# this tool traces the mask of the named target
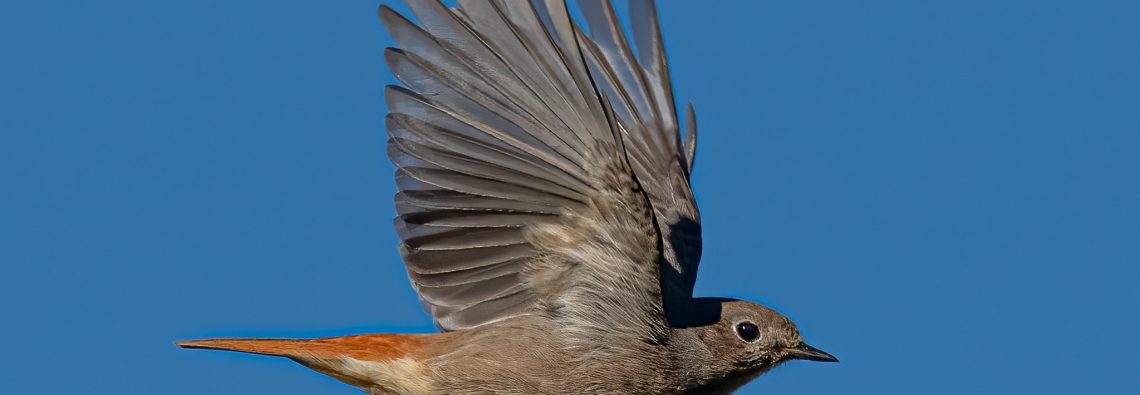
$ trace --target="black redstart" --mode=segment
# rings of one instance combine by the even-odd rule
[[[578,4],[586,26],[579,26],[562,0],[460,0],[453,10],[434,0],[409,2],[419,26],[384,6],[379,15],[399,46],[385,51],[386,62],[403,85],[386,89],[388,155],[397,168],[396,226],[410,280],[442,334],[377,334],[305,340],[265,339],[216,339],[179,342],[182,347],[229,350],[286,357],[374,394],[600,394],[729,393],[781,362],[794,359],[836,362],[835,357],[805,344],[793,322],[771,309],[748,301],[691,297],[701,250],[700,220],[689,181],[695,153],[696,122],[691,104],[687,109],[685,138],[681,134],[654,2],[630,0],[632,46],[609,1],[582,1]]]

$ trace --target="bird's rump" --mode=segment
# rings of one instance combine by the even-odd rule
[[[660,309],[662,291],[688,298],[699,255],[699,220],[688,181],[691,154],[682,149],[658,24],[652,1],[630,1],[639,63],[608,1],[581,4],[591,38],[573,22],[563,1],[463,1],[453,10],[436,1],[409,2],[420,26],[384,6],[380,16],[401,48],[386,50],[385,59],[403,85],[386,89],[389,158],[397,165],[396,225],[409,278],[441,330],[465,329],[550,307],[573,278],[562,273],[579,265],[593,265],[610,275],[653,277],[615,280],[614,286],[631,288],[636,297],[658,298],[652,303]],[[569,257],[570,252],[588,243],[600,244],[593,257]],[[612,227],[638,229],[619,236]]]

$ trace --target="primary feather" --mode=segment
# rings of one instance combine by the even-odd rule
[[[454,10],[434,0],[409,2],[419,26],[384,6],[380,16],[400,47],[386,50],[385,60],[403,85],[387,88],[389,157],[397,167],[396,226],[411,281],[441,330],[465,329],[520,315],[556,311],[570,297],[639,298],[660,311],[689,298],[700,254],[699,217],[689,183],[695,141],[691,122],[687,147],[682,146],[656,10],[651,0],[630,1],[635,54],[609,1],[585,1],[580,4],[589,35],[571,19],[566,3],[556,0],[508,1],[461,0]],[[624,279],[574,285],[576,277],[591,273]],[[635,314],[634,319],[660,318],[666,313],[649,311]],[[603,239],[584,238],[583,230]]]

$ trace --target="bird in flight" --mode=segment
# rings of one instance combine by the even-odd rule
[[[403,85],[386,87],[388,155],[396,167],[396,228],[410,281],[441,333],[433,334],[373,334],[317,339],[218,339],[183,341],[181,347],[226,350],[285,357],[373,394],[586,394],[727,394],[784,361],[796,359],[836,362],[834,357],[805,343],[793,322],[770,308],[746,301],[692,296],[701,249],[700,219],[690,182],[695,157],[696,125],[693,106],[687,106],[684,138],[677,115],[655,4],[649,0],[629,0],[630,41],[609,0],[584,0],[577,3],[584,25],[574,18],[563,0],[459,0],[455,9],[434,0],[411,0],[410,6],[418,25],[384,5],[379,16],[399,46],[385,50],[385,61]]]

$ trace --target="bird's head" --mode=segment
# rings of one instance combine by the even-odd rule
[[[705,352],[705,362],[724,375],[724,379],[736,378],[745,382],[783,362],[795,359],[828,362],[838,362],[837,358],[804,342],[796,326],[788,318],[772,309],[759,304],[741,300],[712,298],[703,300],[708,320],[705,324],[682,329],[698,339]]]

